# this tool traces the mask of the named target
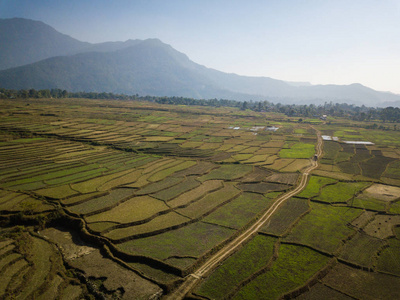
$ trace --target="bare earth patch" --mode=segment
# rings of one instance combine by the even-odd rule
[[[111,293],[118,291],[122,291],[122,299],[147,299],[156,294],[161,292],[161,289],[156,285],[138,275],[134,272],[121,266],[110,259],[102,256],[99,250],[89,245],[85,245],[80,239],[77,234],[52,228],[41,231],[42,235],[56,243],[61,248],[66,260],[71,266],[84,272],[86,277],[92,277],[100,279],[106,278],[103,282],[105,288]]]
[[[373,184],[373,185],[366,189],[360,196],[362,198],[366,197],[367,198],[374,198],[383,201],[389,202],[394,200],[400,197],[400,187],[391,186],[387,185],[379,184]]]
[[[393,230],[394,226],[400,224],[400,216],[386,215],[377,215],[374,220],[367,225],[364,229],[365,232],[370,235],[381,239],[384,239],[395,235]]]

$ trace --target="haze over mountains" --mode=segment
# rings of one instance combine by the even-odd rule
[[[39,21],[16,18],[0,20],[0,87],[11,89],[45,89],[58,88],[70,91],[105,92],[161,96],[179,96],[197,98],[220,98],[238,100],[266,100],[274,102],[304,104],[320,104],[326,101],[343,102],[359,105],[376,106],[400,106],[400,95],[384,92],[379,92],[359,84],[343,85],[312,85],[305,83],[292,83],[265,77],[253,77],[230,74],[207,68],[192,61],[184,54],[157,39],[137,40],[129,40],[125,42],[111,42],[95,44],[80,41],[58,32],[51,27]]]

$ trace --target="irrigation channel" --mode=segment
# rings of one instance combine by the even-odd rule
[[[309,175],[314,169],[318,167],[318,160],[322,154],[322,149],[323,141],[320,132],[313,127],[317,134],[317,139],[316,154],[318,159],[312,159],[312,165],[303,171],[299,185],[293,190],[292,190],[278,198],[268,210],[247,229],[237,237],[208,259],[193,273],[186,276],[182,284],[170,294],[165,296],[163,299],[168,300],[175,300],[184,298],[202,278],[224,260],[236,251],[238,247],[252,237],[262,226],[268,222],[271,217],[275,212],[285,201],[294,196],[303,190],[307,184]]]

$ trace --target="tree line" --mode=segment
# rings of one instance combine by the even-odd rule
[[[31,89],[13,90],[0,88],[0,99],[18,99],[41,98],[73,98],[96,99],[133,100],[156,102],[160,104],[177,105],[190,105],[220,107],[235,107],[244,110],[251,110],[261,112],[277,112],[282,113],[289,117],[299,117],[299,122],[303,118],[318,118],[324,115],[349,118],[353,120],[362,121],[372,121],[377,120],[385,122],[400,122],[400,108],[396,107],[376,108],[363,106],[355,106],[354,104],[326,102],[322,105],[317,105],[311,104],[307,105],[287,104],[275,103],[268,101],[241,101],[222,99],[197,99],[186,97],[146,96],[118,94],[102,92],[69,92],[65,90],[57,89],[49,89],[39,90]]]

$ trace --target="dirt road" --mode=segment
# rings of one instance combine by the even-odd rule
[[[162,299],[171,300],[183,299],[188,292],[197,284],[199,280],[216,267],[221,262],[233,253],[243,243],[253,236],[270,218],[279,207],[288,199],[299,193],[300,191],[304,189],[307,183],[310,172],[318,167],[318,160],[312,160],[312,165],[303,171],[299,185],[293,190],[286,193],[277,199],[269,209],[246,230],[203,263],[193,274],[188,275],[180,286],[170,294],[166,296]],[[322,148],[323,142],[319,131],[313,128],[317,133],[318,140],[316,148],[316,154],[318,158],[322,155]]]

